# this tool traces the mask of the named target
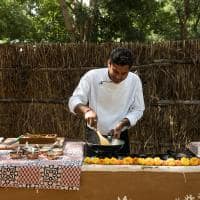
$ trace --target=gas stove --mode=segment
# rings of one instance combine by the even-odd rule
[[[145,153],[140,153],[134,154],[134,153],[127,155],[121,155],[117,152],[109,152],[111,151],[105,152],[107,151],[99,152],[101,151],[97,152],[91,151],[91,150],[86,147],[88,146],[84,146],[84,156],[93,157],[105,158],[106,157],[110,158],[113,157],[120,159],[122,159],[124,157],[128,156],[132,157],[145,158],[149,157],[153,158],[158,157],[163,160],[166,160],[170,158],[179,159],[181,159],[183,157],[189,158],[194,157],[196,157],[194,153],[193,153],[188,149],[186,149],[180,152],[172,150],[168,150],[164,153],[149,153],[143,154]]]
[[[184,157],[188,158],[195,157],[196,157],[195,154],[193,154],[190,150],[186,149],[180,152],[171,150],[167,150],[165,153],[147,154],[130,154],[131,157],[135,157],[144,158],[151,157],[153,158],[158,157],[163,160],[166,160],[170,158],[179,159],[183,158]]]

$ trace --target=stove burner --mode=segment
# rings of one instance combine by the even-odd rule
[[[167,152],[166,153],[150,154],[138,153],[140,154],[134,154],[126,155],[128,156],[141,158],[145,158],[149,157],[153,158],[158,157],[163,160],[166,160],[170,158],[179,159],[180,159],[184,157],[188,158],[195,157],[195,155],[188,149],[186,149],[181,152],[177,152],[172,150],[167,150]],[[89,149],[85,144],[84,149],[84,155],[90,157],[96,157],[103,158],[107,157],[109,158],[114,157],[119,159],[127,156],[122,155],[121,156],[118,152],[104,151],[98,151],[98,152],[91,149]]]
[[[185,149],[185,150],[181,152],[177,152],[170,150],[167,151],[168,154],[172,156],[170,157],[173,157],[175,159],[180,159],[184,157],[188,158],[195,157],[196,157],[192,152],[187,149]]]
[[[179,159],[183,158],[184,157],[188,158],[195,157],[195,155],[187,149],[182,152],[177,152],[170,150],[169,149],[166,153],[158,154],[132,154],[129,156],[134,157],[145,158],[149,157],[153,158],[158,157],[163,160],[166,160],[170,158]]]
[[[152,158],[158,157],[163,160],[166,160],[173,157],[169,155],[170,154],[164,153],[162,154],[133,154],[129,155],[132,157],[145,158],[151,157]]]

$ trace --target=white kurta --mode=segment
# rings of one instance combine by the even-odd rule
[[[112,82],[108,75],[108,68],[103,68],[99,69],[92,70],[86,73],[81,79],[77,87],[74,91],[72,95],[69,100],[69,105],[70,111],[74,113],[75,107],[79,104],[89,105],[97,114],[98,118],[98,122],[97,127],[99,131],[103,134],[107,134],[111,129],[114,129],[117,124],[124,118],[128,118],[132,126],[134,126],[138,120],[142,117],[144,109],[145,109],[143,95],[143,91],[141,81],[139,77],[135,73],[130,72],[125,80],[117,84]]]

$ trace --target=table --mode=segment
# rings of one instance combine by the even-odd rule
[[[1,199],[9,200],[13,199],[18,200],[24,199],[25,195],[27,196],[29,200],[56,200],[54,199],[64,200],[68,199],[73,200],[148,200],[152,199],[165,200],[195,200],[200,199],[200,166],[192,166],[188,167],[180,166],[163,166],[159,167],[137,166],[117,166],[89,165],[83,165],[82,168],[80,187],[79,191],[49,190],[21,189],[5,188],[0,188],[0,195]]]
[[[83,157],[83,142],[66,142],[66,143],[63,149],[63,155],[55,160],[49,160],[44,154],[40,154],[38,158],[33,160],[27,159],[27,156],[25,155],[20,159],[10,159],[10,150],[0,150],[0,187],[8,188],[12,187],[19,188],[56,189],[71,190],[75,190],[79,189],[80,184],[80,180],[81,168]]]

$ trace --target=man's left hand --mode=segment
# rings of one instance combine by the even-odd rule
[[[126,118],[125,118],[117,124],[114,130],[114,138],[118,138],[119,140],[121,133],[121,132],[125,130],[124,128],[127,127],[127,129],[130,125],[130,121]]]
[[[114,130],[114,138],[118,138],[119,140],[121,133],[121,131],[123,127],[122,128],[122,124],[120,121],[116,126]]]

